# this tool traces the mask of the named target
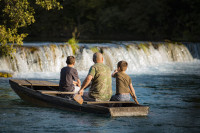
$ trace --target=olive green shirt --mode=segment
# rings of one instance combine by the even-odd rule
[[[132,82],[130,77],[125,73],[121,72],[118,72],[114,74],[114,76],[116,79],[116,94],[129,93],[129,86]]]
[[[89,71],[88,75],[91,75],[93,77],[91,87],[89,91],[89,96],[97,100],[103,101],[107,101],[110,100],[110,99],[112,95],[112,85],[111,72],[110,68],[102,63],[97,63],[92,66],[91,67]]]

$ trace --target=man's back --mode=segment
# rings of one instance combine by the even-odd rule
[[[98,100],[102,100],[105,101],[110,100],[110,99],[112,95],[112,85],[111,72],[110,68],[102,63],[97,63],[93,65],[90,69],[89,74],[93,76],[92,83],[89,93],[89,96],[93,98]]]

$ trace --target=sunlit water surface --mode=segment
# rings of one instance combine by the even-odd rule
[[[184,64],[159,66],[148,73],[133,74],[129,73],[133,81],[134,87],[140,104],[150,106],[150,111],[148,117],[117,117],[115,118],[86,113],[66,111],[50,108],[39,107],[26,103],[19,98],[9,86],[8,79],[0,78],[0,132],[73,132],[110,132],[108,133],[125,132],[159,132],[180,132],[189,133],[200,132],[200,76],[199,72],[200,68],[199,64],[187,63]],[[33,73],[32,76],[24,74],[24,78],[35,79],[46,79],[53,82],[59,82],[59,74],[46,73],[40,73],[40,77],[37,73]],[[80,72],[80,76],[82,81],[86,75],[86,72]],[[113,94],[115,91],[115,81],[113,78]],[[14,78],[23,78],[18,75]]]

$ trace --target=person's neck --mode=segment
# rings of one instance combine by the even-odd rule
[[[120,71],[118,72],[125,73],[125,71],[124,71]]]
[[[103,61],[98,61],[95,63],[103,63]]]
[[[69,67],[73,67],[75,65],[71,64],[66,65]]]

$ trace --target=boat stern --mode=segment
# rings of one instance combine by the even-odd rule
[[[112,117],[123,116],[147,116],[149,111],[149,107],[145,106],[138,106],[134,107],[113,107],[109,108],[110,114]]]

